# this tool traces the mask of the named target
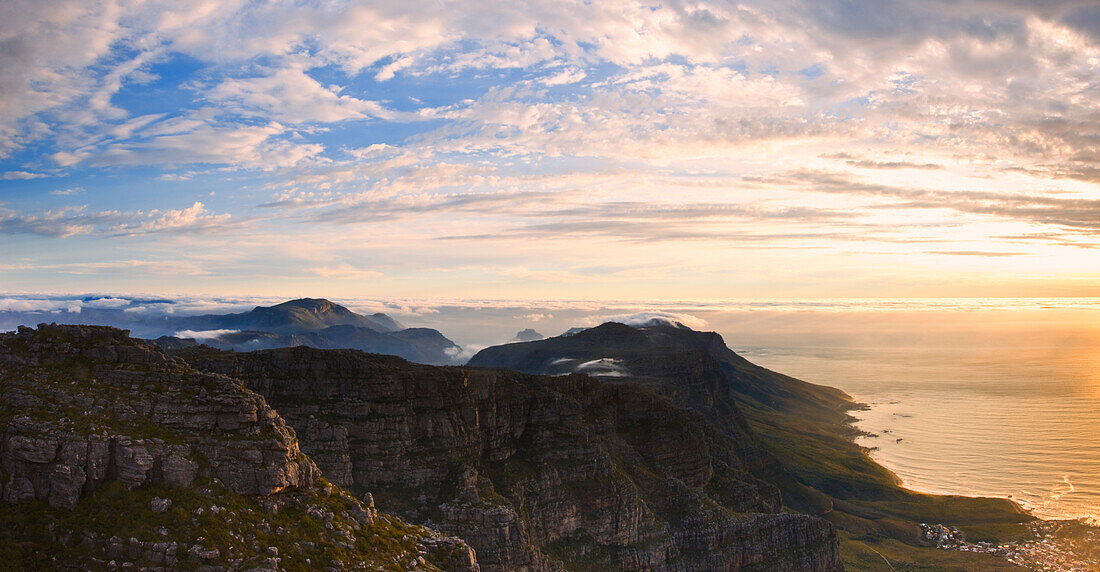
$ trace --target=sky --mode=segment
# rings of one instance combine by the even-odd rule
[[[428,2],[58,1],[7,0],[0,5],[0,291],[211,294],[249,296],[680,300],[742,298],[1100,296],[1100,5],[1093,1],[846,0],[739,2]]]

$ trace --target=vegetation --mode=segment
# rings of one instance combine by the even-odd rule
[[[234,494],[212,480],[192,489],[153,485],[129,491],[112,480],[81,500],[74,510],[52,509],[40,500],[23,506],[0,505],[0,558],[17,569],[38,570],[56,567],[53,559],[63,555],[64,563],[88,567],[113,559],[104,549],[115,536],[128,548],[131,537],[142,542],[174,542],[178,546],[176,554],[181,568],[197,567],[199,563],[186,557],[188,547],[218,548],[218,556],[209,562],[250,568],[271,557],[278,558],[281,569],[309,571],[337,560],[347,563],[364,561],[371,570],[405,570],[408,561],[418,559],[417,542],[427,536],[429,531],[381,514],[369,525],[360,525],[349,512],[357,502],[348,493],[331,485],[304,492],[261,499]],[[150,508],[154,499],[167,499],[172,502],[165,512],[155,512]],[[81,542],[86,531],[93,531],[97,542]],[[264,500],[282,505],[277,511],[264,506]],[[427,570],[437,569],[429,563],[421,566]]]
[[[820,515],[840,528],[841,557],[847,567],[857,570],[893,569],[960,570],[1001,570],[1020,569],[992,555],[938,550],[920,536],[920,522],[959,526],[971,539],[1004,542],[1022,537],[1027,531],[1025,524],[1034,519],[1008,500],[923,494],[903,489],[895,475],[871,459],[866,449],[852,442],[855,432],[846,411],[856,405],[838,398],[830,404],[819,399],[799,398],[799,382],[754,366],[731,367],[731,376],[768,376],[781,387],[791,388],[791,397],[769,406],[745,392],[736,392],[739,406],[762,445],[778,458],[795,480],[778,480],[784,495],[784,503],[792,510]]]

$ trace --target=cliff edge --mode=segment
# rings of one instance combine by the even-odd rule
[[[324,480],[315,463],[301,451],[294,432],[264,398],[226,376],[200,372],[117,329],[107,327],[43,325],[0,335],[0,480],[1,558],[14,569],[132,567],[140,568],[230,570],[292,568],[341,568],[371,565],[404,570],[410,561],[423,569],[477,569],[472,550],[462,542],[376,512],[368,496],[366,503]]]

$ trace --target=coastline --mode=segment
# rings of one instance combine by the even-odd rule
[[[927,494],[905,488],[899,476],[874,460],[867,448],[855,443],[862,431],[855,425],[856,417],[850,413],[869,407],[841,389],[803,381],[747,362],[731,366],[739,407],[764,447],[777,457],[796,482],[783,482],[784,505],[795,511],[815,515],[830,521],[839,530],[842,559],[850,569],[881,569],[884,560],[896,568],[1016,570],[1020,567],[997,555],[980,552],[944,550],[922,535],[921,524],[940,523],[958,528],[974,541],[1000,543],[1022,538],[1027,532],[1026,523],[1036,520],[1017,503],[999,498]],[[785,397],[766,404],[752,396],[753,382],[738,381],[739,377],[769,384]]]
[[[985,554],[999,558],[1014,565],[1036,570],[1065,570],[1082,571],[1100,569],[1100,527],[1082,518],[1050,518],[1036,515],[1033,510],[1012,497],[976,495],[965,491],[931,490],[906,482],[886,460],[877,458],[872,453],[879,448],[861,445],[857,439],[878,438],[883,436],[859,427],[860,418],[849,415],[852,432],[852,443],[864,451],[868,461],[877,464],[893,476],[898,487],[921,495],[963,497],[978,500],[987,499],[1005,501],[1017,507],[1020,514],[1032,519],[1024,523],[1025,529],[994,538],[969,539],[964,529],[940,522],[920,523],[922,538],[931,543],[938,549],[973,554]],[[872,409],[872,405],[848,395],[853,405],[846,411],[867,411]]]
[[[843,337],[829,346],[804,346],[792,341],[765,348],[748,345],[743,354],[771,369],[844,390],[861,404],[848,412],[854,417],[856,443],[869,449],[871,458],[897,475],[912,490],[934,494],[956,494],[1009,499],[1043,519],[1084,519],[1092,524],[1100,513],[1100,464],[1091,429],[1100,419],[1095,346],[1081,336],[1058,345],[1043,339],[1026,346],[1010,343],[1021,335],[1019,329],[1008,329],[967,348],[919,342],[915,331],[910,337],[914,340],[907,350],[867,343],[847,343]]]

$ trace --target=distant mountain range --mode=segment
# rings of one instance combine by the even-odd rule
[[[302,298],[267,307],[258,307],[244,313],[165,318],[165,326],[174,333],[153,340],[166,349],[176,349],[201,344],[238,351],[247,351],[285,347],[305,346],[323,349],[356,349],[372,353],[395,355],[419,363],[442,365],[458,363],[460,347],[433,328],[407,328],[386,314],[361,315],[326,299]]]
[[[259,306],[250,311],[237,314],[204,315],[171,319],[170,323],[182,330],[209,330],[228,329],[267,332],[275,334],[290,335],[321,331],[334,326],[349,326],[368,329],[378,332],[395,332],[406,328],[385,313],[378,313],[368,316],[358,314],[345,307],[325,299],[302,298],[267,307]]]

